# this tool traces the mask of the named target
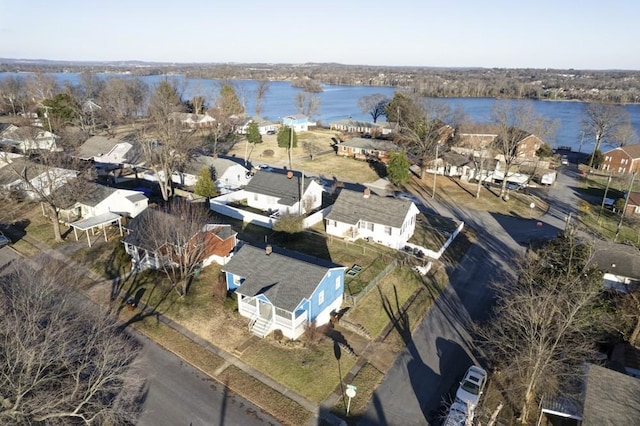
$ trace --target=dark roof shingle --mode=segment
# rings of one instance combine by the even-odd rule
[[[355,225],[361,220],[377,224],[398,228],[402,227],[402,225],[413,204],[411,201],[386,197],[382,197],[371,194],[367,199],[362,192],[351,191],[343,189],[340,193],[331,211],[326,218],[348,224]]]
[[[245,296],[255,296],[262,293],[275,306],[292,312],[304,298],[310,298],[314,290],[326,274],[330,268],[343,267],[321,259],[315,258],[276,247],[272,247],[273,252],[267,256],[265,248],[244,244],[223,268],[223,270],[242,277],[245,279],[237,291]]]
[[[301,172],[293,172],[293,176],[290,180],[285,173],[270,172],[258,170],[245,188],[245,192],[255,193],[279,198],[279,204],[291,206],[300,200]],[[304,178],[304,188],[303,192],[305,192],[313,180],[312,178]]]

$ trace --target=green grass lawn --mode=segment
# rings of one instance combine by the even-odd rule
[[[346,404],[349,400],[345,398],[340,398],[335,406],[333,407],[332,412],[344,419],[350,424],[355,424],[366,408],[375,388],[383,381],[384,374],[367,362],[359,371],[350,384],[357,386],[356,397],[351,400],[350,407],[349,416],[346,416]]]

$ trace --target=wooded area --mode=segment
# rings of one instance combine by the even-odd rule
[[[301,86],[306,82],[347,85],[385,86],[410,88],[423,95],[431,97],[477,97],[596,101],[619,103],[638,103],[640,99],[640,71],[620,70],[588,70],[473,68],[388,67],[382,66],[331,64],[173,64],[132,62],[128,63],[78,63],[45,61],[41,63],[20,63],[16,61],[5,60],[0,65],[0,72],[27,72],[31,71],[54,72],[127,72],[136,76],[150,75],[181,74],[195,78],[211,78],[224,80],[245,79],[272,81],[292,81]]]

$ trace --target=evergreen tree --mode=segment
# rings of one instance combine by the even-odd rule
[[[205,197],[208,199],[217,195],[217,192],[211,171],[207,168],[203,168],[198,174],[198,178],[194,187],[194,194]]]
[[[388,172],[388,177],[389,181],[395,185],[399,185],[404,183],[409,180],[409,168],[410,164],[405,151],[395,153],[391,153],[390,159],[387,166]]]
[[[244,108],[240,102],[236,92],[232,86],[228,84],[226,84],[221,87],[220,96],[218,100],[218,108],[220,109],[224,116],[228,117],[234,115],[240,115],[244,114]]]
[[[291,156],[291,149],[297,147],[297,135],[294,129],[288,126],[284,126],[280,128],[278,133],[277,138],[278,147],[285,148],[287,149],[289,160],[289,168],[292,169]]]
[[[262,137],[261,133],[260,135],[258,124],[254,121],[251,121],[249,124],[246,137],[247,137],[248,142],[255,145],[263,142]]]

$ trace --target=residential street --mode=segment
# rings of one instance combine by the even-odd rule
[[[549,213],[539,219],[522,219],[469,210],[463,210],[428,199],[424,201],[426,210],[462,220],[478,233],[478,241],[467,253],[459,265],[449,272],[451,285],[440,295],[429,312],[413,334],[413,342],[398,356],[383,382],[375,392],[360,423],[364,425],[439,425],[442,420],[442,414],[466,369],[482,356],[475,352],[469,333],[471,321],[481,319],[486,316],[492,303],[490,283],[496,280],[512,280],[516,278],[515,260],[525,249],[526,243],[531,240],[553,237],[564,228],[565,218],[578,202],[574,189],[576,172],[569,166],[558,172],[558,182],[544,194],[552,204]]]
[[[142,356],[143,374],[146,378],[145,395],[141,415],[136,424],[143,426],[198,426],[223,425],[227,426],[262,425],[275,425],[279,424],[276,420],[248,401],[228,391],[225,386],[206,376],[190,365],[143,336],[137,335],[144,345]]]

